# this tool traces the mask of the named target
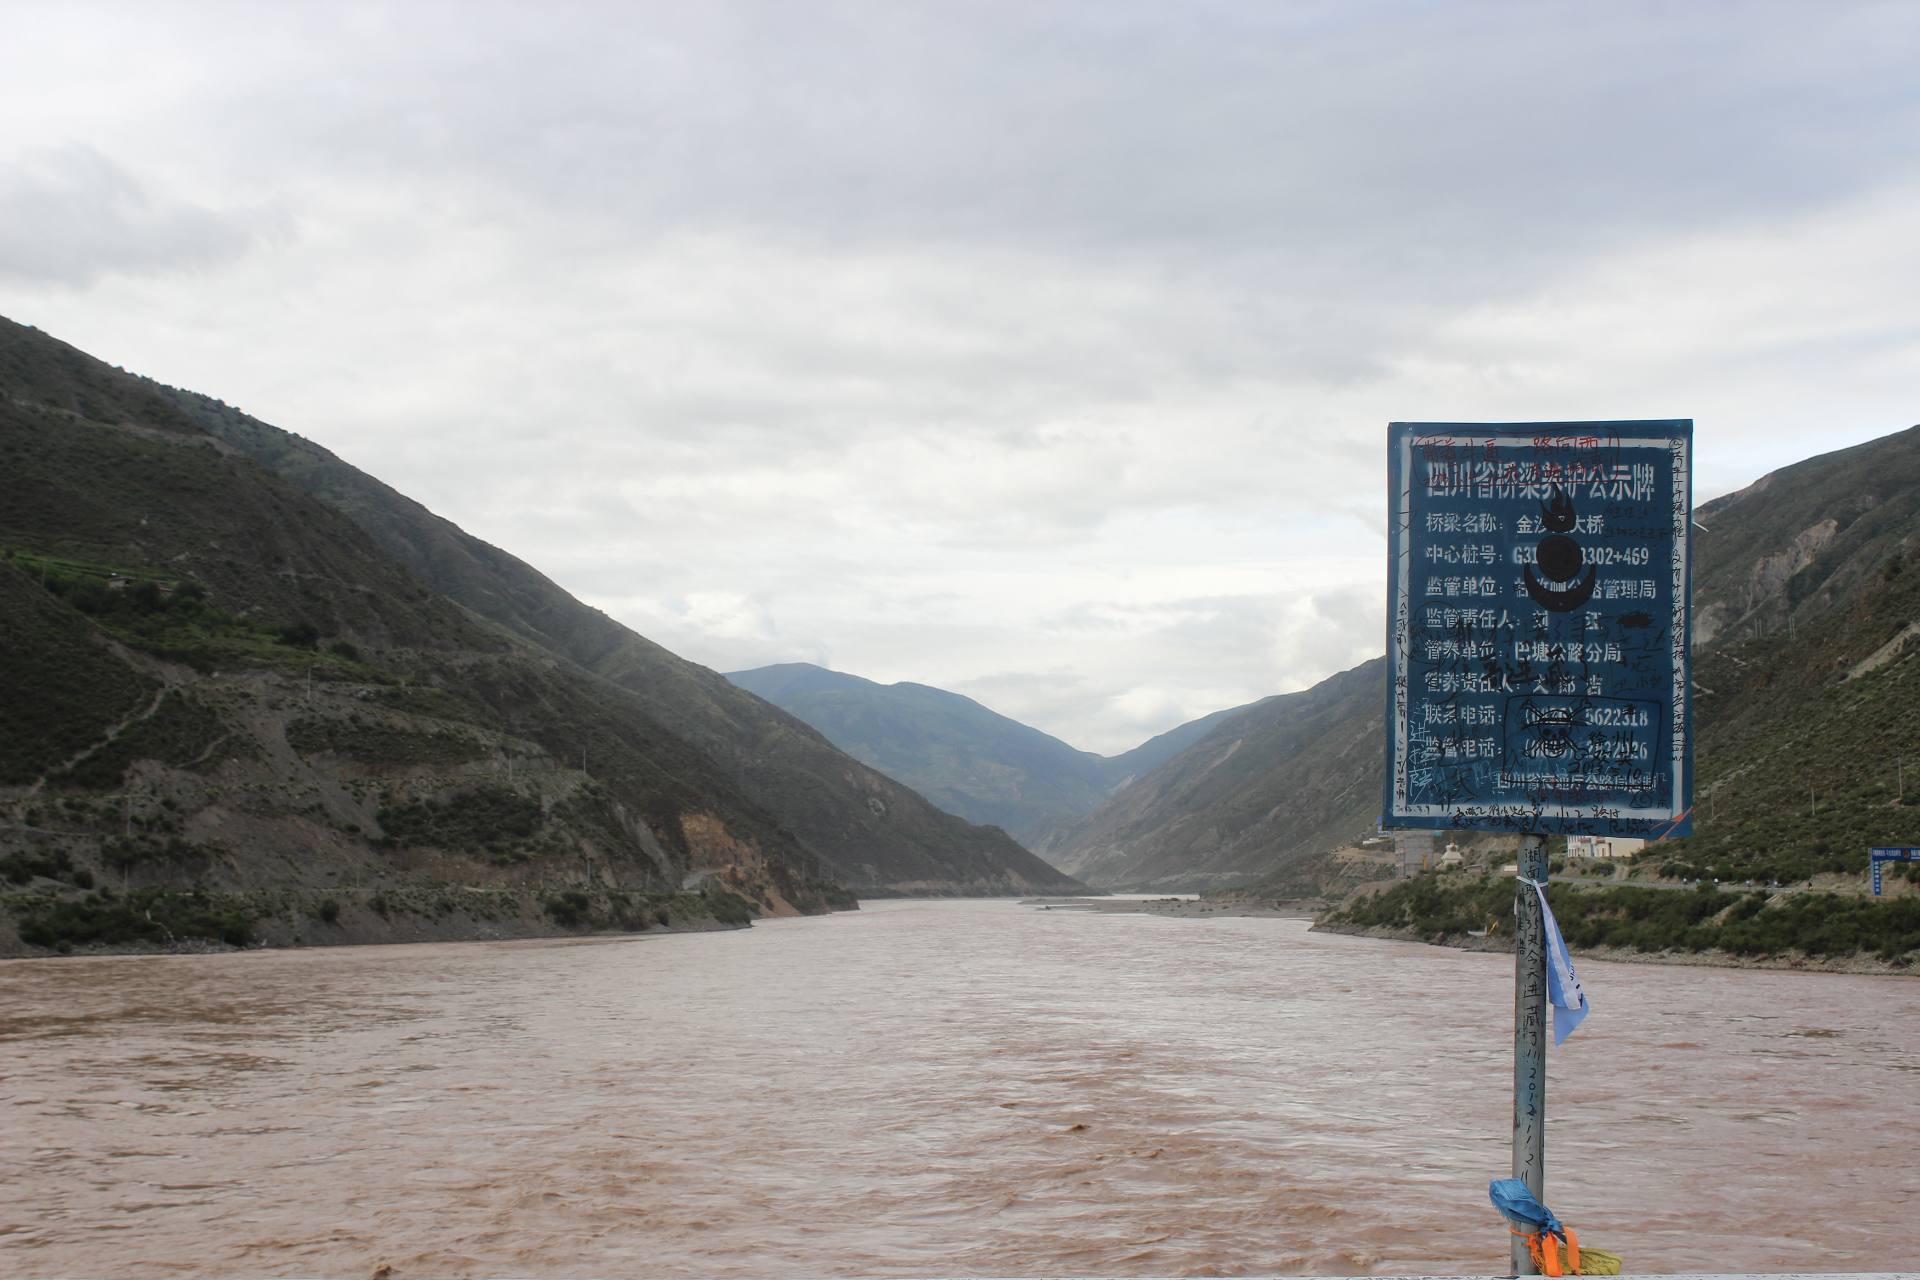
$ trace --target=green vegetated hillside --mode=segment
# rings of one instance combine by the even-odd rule
[[[1802,881],[1830,874],[1863,875],[1871,846],[1920,844],[1920,622],[1920,563],[1898,556],[1883,561],[1877,574],[1845,603],[1809,623],[1705,650],[1696,660],[1697,776],[1693,836],[1651,847],[1636,862],[1674,877]]]
[[[1110,793],[1165,761],[1220,721],[1245,709],[1230,708],[1168,731],[1119,756],[1105,757],[1086,752],[952,692],[908,681],[887,685],[805,663],[787,663],[728,674],[728,679],[807,722],[842,750],[918,791],[943,809],[973,821],[1001,826],[1026,846],[1050,858],[1065,831],[1104,801]]]
[[[0,321],[0,772],[0,949],[471,937],[739,922],[757,912],[818,911],[854,901],[817,828],[803,835],[756,783],[656,711],[662,701],[594,672],[437,592],[351,519],[203,430],[178,399],[23,327]],[[812,741],[819,768],[784,785],[813,793],[835,772],[848,832],[867,830],[887,808],[920,809],[939,840],[911,852],[951,883],[1009,882],[1026,853],[999,834],[967,827],[840,755],[799,724],[758,703],[766,737]]]
[[[1883,867],[1888,893],[1878,900],[1866,896],[1869,848],[1920,844],[1920,795],[1904,793],[1902,761],[1920,740],[1920,571],[1896,553],[1827,615],[1793,628],[1710,648],[1697,659],[1698,787],[1693,836],[1650,846],[1632,861],[1623,885],[1557,884],[1551,897],[1571,946],[1656,951],[1724,951],[1741,957],[1798,953],[1826,961],[1866,955],[1907,967],[1920,957],[1920,863]],[[1469,928],[1501,930],[1512,912],[1512,878],[1473,872],[1421,876],[1347,905],[1326,921],[1331,927],[1379,929],[1434,941],[1458,941]]]
[[[1072,892],[1084,888],[995,828],[974,825],[935,806],[914,791],[839,750],[816,730],[707,668],[682,659],[566,593],[532,567],[471,535],[314,443],[263,423],[206,396],[152,385],[186,417],[218,440],[351,520],[384,553],[450,601],[525,641],[562,657],[624,690],[644,711],[699,751],[839,881],[862,895]]]
[[[1907,969],[1920,957],[1920,894],[1877,900],[1850,894],[1702,885],[1684,891],[1625,886],[1595,886],[1551,884],[1548,896],[1569,948],[1579,951],[1607,948],[1627,952],[1720,952],[1748,959],[1796,954],[1828,962],[1869,958]],[[1477,930],[1497,944],[1509,936],[1514,907],[1512,876],[1455,874],[1419,876],[1378,894],[1360,896],[1322,919],[1319,926],[1339,931],[1368,931],[1444,944],[1464,942]]]

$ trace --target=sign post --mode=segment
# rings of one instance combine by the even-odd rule
[[[1548,989],[1543,906],[1533,887],[1547,882],[1547,835],[1618,835],[1655,839],[1689,833],[1692,799],[1690,675],[1691,420],[1522,424],[1393,423],[1389,431],[1390,570],[1389,574],[1387,764],[1382,826],[1497,831],[1522,836],[1516,897],[1515,1068],[1512,1174],[1544,1201],[1545,1054]],[[1515,1275],[1533,1272],[1526,1247],[1514,1244]]]
[[[1511,1177],[1522,1179],[1535,1197],[1544,1203],[1547,1003],[1545,923],[1539,898],[1526,883],[1516,883],[1513,1137]],[[1530,834],[1523,838],[1518,863],[1520,877],[1544,883],[1549,872],[1545,836]],[[1532,1260],[1526,1243],[1516,1235],[1510,1244],[1515,1277],[1532,1273]]]

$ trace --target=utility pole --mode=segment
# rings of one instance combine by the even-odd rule
[[[1549,874],[1545,835],[1524,835],[1518,857],[1519,875],[1515,887],[1515,983],[1512,1177],[1522,1180],[1537,1199],[1544,1203],[1544,1166],[1547,987],[1545,928],[1540,898],[1528,881],[1544,884]],[[1512,1241],[1512,1260],[1515,1276],[1538,1274],[1525,1241],[1517,1236]]]

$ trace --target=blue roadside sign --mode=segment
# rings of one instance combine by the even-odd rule
[[[1870,849],[1871,890],[1872,896],[1881,896],[1883,891],[1882,864],[1889,861],[1920,862],[1920,847],[1877,847]]]
[[[1383,826],[1656,837],[1689,833],[1692,789],[1690,647],[1691,420],[1518,424],[1393,423],[1389,432],[1390,516],[1388,754]]]

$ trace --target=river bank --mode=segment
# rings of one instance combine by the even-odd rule
[[[1872,955],[1812,956],[1797,952],[1771,956],[1740,955],[1716,949],[1697,952],[1669,949],[1651,952],[1621,947],[1569,947],[1570,953],[1579,958],[1629,964],[1750,970],[1770,970],[1915,977],[1920,975],[1910,962],[1881,960]],[[1437,942],[1407,927],[1350,925],[1316,920],[1310,931],[1418,944],[1449,950],[1511,954],[1512,948],[1508,937],[1464,935]]]
[[[1456,951],[1511,953],[1510,939],[1496,932],[1483,935],[1462,931],[1435,938],[1435,931],[1403,925],[1355,924],[1329,919],[1335,907],[1324,900],[1283,900],[1176,898],[1029,898],[1021,904],[1045,910],[1147,915],[1179,919],[1267,918],[1313,921],[1312,931],[1420,944]],[[1911,955],[1889,960],[1865,951],[1844,955],[1815,955],[1795,950],[1769,955],[1742,954],[1715,947],[1699,949],[1665,947],[1650,950],[1618,945],[1581,946],[1570,943],[1570,951],[1578,957],[1630,964],[1920,977]]]
[[[120,893],[105,887],[65,898],[42,893],[0,894],[0,959],[28,959],[67,955],[198,955],[237,951],[530,940],[719,931],[746,928],[755,916],[751,905],[735,894],[711,887],[696,891],[647,893],[593,885],[552,890],[490,889],[460,885],[389,884],[373,890],[345,889],[302,901],[269,892],[244,893],[150,888]]]
[[[1087,911],[1108,914],[1140,914],[1181,918],[1261,918],[1313,920],[1329,906],[1324,902],[1278,901],[1264,902],[1221,901],[1186,897],[1147,898],[1103,897],[1073,897],[1069,898],[1031,898],[1022,900],[1022,904],[1046,910]]]

